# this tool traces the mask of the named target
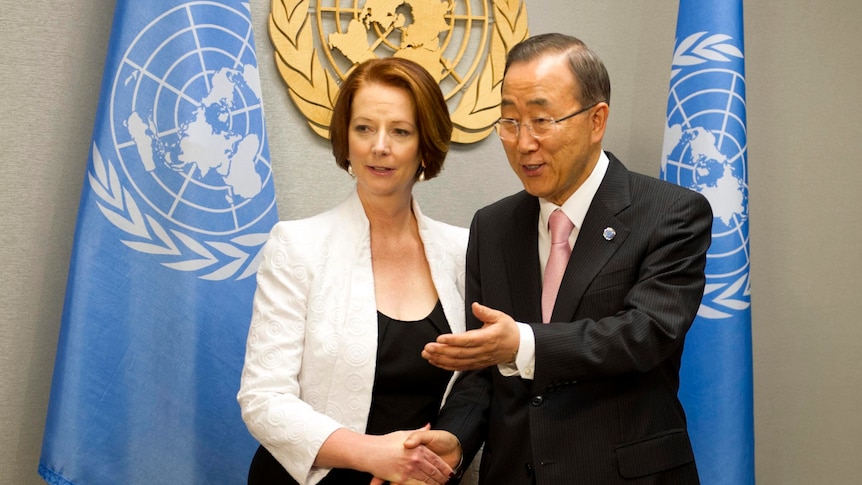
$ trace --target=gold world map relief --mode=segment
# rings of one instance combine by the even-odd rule
[[[487,137],[499,116],[500,90],[506,55],[511,47],[528,36],[526,7],[523,0],[349,0],[317,1],[273,0],[269,22],[269,33],[274,46],[277,67],[288,88],[289,95],[315,133],[326,138],[339,85],[355,65],[369,59],[391,56],[411,59],[426,68],[437,80],[449,105],[454,125],[452,142],[472,143]]]

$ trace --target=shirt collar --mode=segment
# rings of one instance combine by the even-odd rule
[[[540,197],[540,225],[547,233],[549,217],[551,213],[558,208],[561,208],[577,229],[581,228],[587,212],[596,193],[607,171],[609,164],[609,160],[604,151],[601,151],[599,159],[592,172],[582,185],[565,201],[561,207]]]

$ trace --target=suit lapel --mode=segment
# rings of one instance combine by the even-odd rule
[[[577,240],[566,270],[563,277],[551,321],[572,321],[585,291],[599,272],[625,241],[630,231],[629,227],[615,216],[631,204],[628,171],[617,158],[608,152],[610,162],[605,176],[592,202],[577,236]],[[604,233],[609,227],[614,233],[612,237]]]
[[[511,219],[504,222],[504,260],[512,264],[506,264],[506,270],[512,310],[512,317],[519,321],[541,321],[541,271],[538,258],[538,235],[537,231],[539,215],[538,199],[522,191],[522,196],[516,205]]]

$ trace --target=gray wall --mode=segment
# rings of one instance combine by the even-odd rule
[[[858,33],[862,18],[862,3],[857,0],[749,0],[745,6],[747,67],[757,479],[762,484],[854,483],[862,473],[862,416],[858,411],[862,395],[857,387],[862,381],[862,327],[854,320],[853,301],[860,285],[853,280],[862,272],[862,203],[859,126],[862,72]],[[0,195],[0,393],[0,485],[42,484],[36,473],[78,201],[83,180],[114,3],[106,0],[20,1],[2,0],[0,11],[0,119],[2,186]],[[658,174],[677,2],[665,0],[527,0],[531,32],[562,31],[580,36],[604,58],[612,77],[614,95],[606,146],[637,172]],[[269,2],[252,0],[270,139],[281,217],[292,218],[313,214],[343,199],[352,184],[334,167],[324,141],[311,134],[289,100],[274,67],[266,26]],[[467,226],[474,209],[518,188],[497,140],[490,138],[479,144],[455,148],[441,177],[417,189],[426,212],[440,219]]]

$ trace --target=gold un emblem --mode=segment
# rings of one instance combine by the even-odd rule
[[[437,80],[449,105],[454,125],[452,142],[471,143],[484,139],[493,129],[493,125],[499,116],[500,90],[506,55],[510,48],[528,36],[527,15],[524,0],[365,0],[303,1],[273,0],[269,23],[269,34],[275,49],[275,61],[292,100],[307,119],[312,131],[327,139],[332,110],[339,86],[355,65],[371,58],[391,56],[408,58],[425,67]]]

